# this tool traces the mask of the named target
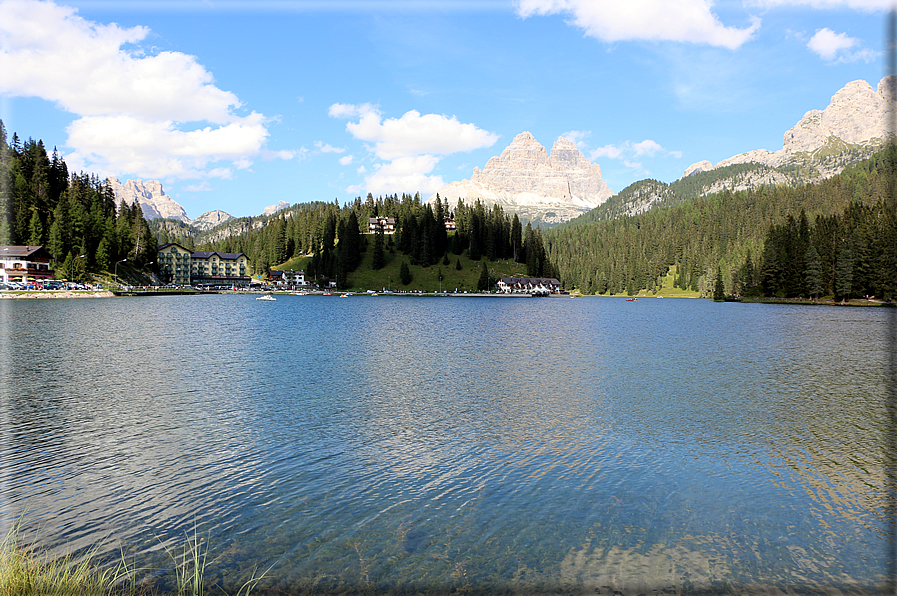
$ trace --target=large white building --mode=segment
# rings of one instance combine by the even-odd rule
[[[50,268],[51,254],[42,246],[0,246],[0,281],[5,282],[13,281],[18,282],[37,281],[35,280],[53,278],[55,272]]]
[[[214,251],[192,251],[174,242],[157,247],[157,261],[160,277],[168,283],[183,285],[244,285],[250,282],[248,257],[242,253],[226,253]]]

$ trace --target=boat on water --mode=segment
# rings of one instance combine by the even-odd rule
[[[276,301],[276,299],[273,295],[269,294],[264,294],[266,295],[258,296],[255,300],[262,301]]]
[[[625,300],[628,302],[635,302],[639,300],[636,298],[632,298]]]

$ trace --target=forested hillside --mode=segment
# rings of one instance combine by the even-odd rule
[[[709,295],[720,271],[726,293],[789,296],[893,296],[896,273],[893,251],[897,237],[893,201],[894,153],[883,152],[821,183],[796,187],[763,187],[752,191],[724,192],[688,200],[686,190],[659,183],[637,187],[669,195],[662,205],[636,216],[615,216],[609,211],[588,214],[546,234],[549,256],[567,287],[594,294],[633,293],[643,289],[656,290],[662,278],[675,266],[677,286]],[[616,208],[632,195],[623,193]],[[697,178],[688,184],[701,184]]]
[[[117,210],[112,190],[94,175],[69,173],[65,163],[55,150],[49,156],[42,141],[29,139],[23,143],[15,133],[9,140],[4,124],[0,120],[0,245],[41,245],[46,247],[54,259],[53,267],[60,272],[72,272],[77,280],[87,271],[109,271],[116,262],[126,259],[138,268],[155,260],[156,250],[155,240],[138,204]]]
[[[411,266],[427,267],[446,260],[449,254],[465,254],[474,261],[508,259],[527,264],[527,269],[533,277],[554,275],[546,254],[540,230],[522,226],[518,218],[509,216],[497,205],[488,210],[480,201],[471,206],[459,201],[453,211],[444,200],[433,205],[423,203],[418,195],[391,195],[375,198],[370,193],[364,202],[359,198],[341,207],[336,203],[312,203],[295,205],[266,218],[242,218],[226,222],[229,232],[216,240],[211,239],[222,232],[220,227],[198,236],[195,242],[198,248],[247,254],[256,272],[264,272],[294,258],[307,256],[307,277],[321,281],[328,279],[346,280],[359,264],[369,242],[373,251],[373,270],[382,264],[384,251],[392,251],[404,255]],[[373,217],[386,217],[395,219],[396,231],[394,235],[368,234],[368,220]],[[175,229],[159,229],[157,233],[160,241],[177,237]],[[455,219],[457,229],[450,232],[446,230],[445,218]]]

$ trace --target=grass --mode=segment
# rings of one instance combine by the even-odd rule
[[[655,292],[645,289],[640,289],[633,297],[658,297],[656,296],[671,298],[700,298],[700,292],[689,290],[684,290],[674,286],[676,271],[676,266],[674,265],[669,268],[667,275],[661,278],[661,287]],[[602,294],[602,296],[630,297],[624,292],[614,294]]]
[[[362,292],[368,290],[380,291],[386,288],[395,291],[418,291],[431,292],[440,290],[447,291],[476,291],[482,265],[486,266],[495,280],[501,277],[528,277],[526,264],[515,263],[512,259],[489,261],[484,257],[477,261],[469,259],[466,252],[462,256],[448,252],[449,264],[443,264],[442,258],[437,264],[426,267],[411,264],[410,257],[387,249],[384,254],[384,266],[378,270],[372,269],[373,257],[373,240],[368,237],[367,248],[358,267],[348,275],[348,283],[341,283],[346,289]],[[300,270],[309,271],[310,257],[297,257],[271,268],[278,270]],[[399,274],[402,262],[407,262],[413,279],[406,285],[401,283]],[[441,270],[443,278],[440,285],[439,275]],[[461,270],[455,269],[459,261],[461,265]]]
[[[60,557],[39,549],[33,544],[25,543],[21,536],[21,516],[9,530],[0,545],[0,596],[134,596],[155,594],[150,586],[136,584],[137,569],[129,566],[123,555],[116,565],[102,565],[97,559],[98,545],[78,555],[67,554]],[[166,546],[165,549],[175,566],[177,596],[203,596],[205,592],[205,573],[208,556],[208,550],[195,527],[192,536],[186,534],[182,554],[178,556]],[[239,589],[236,596],[250,596],[251,592],[264,578],[270,568],[264,574],[254,575]]]
[[[25,544],[21,539],[21,518],[10,529],[0,545],[0,596],[68,596],[72,595],[103,596],[137,594],[133,581],[134,573],[123,559],[113,568],[99,566],[94,559],[98,548],[93,548],[77,557],[70,554],[59,557],[40,551],[32,544]]]

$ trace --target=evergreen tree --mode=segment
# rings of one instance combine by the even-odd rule
[[[836,268],[835,285],[835,292],[836,296],[841,298],[842,301],[848,300],[851,294],[853,279],[853,254],[851,250],[845,247],[839,250]]]
[[[521,252],[523,239],[522,234],[521,224],[517,214],[515,213],[512,221],[510,242],[513,260],[516,262],[521,262]]]
[[[30,220],[29,227],[29,235],[27,244],[33,246],[41,246],[44,244],[43,239],[43,226],[38,211],[35,209]]]
[[[374,241],[372,267],[374,270],[378,270],[382,268],[385,262],[384,249],[384,234],[382,228],[378,228]]]
[[[724,284],[722,276],[722,271],[720,266],[718,264],[716,275],[716,277],[713,294],[713,300],[717,301],[721,301],[725,299]]]
[[[104,235],[96,251],[95,260],[97,268],[101,271],[109,271],[111,266],[110,250],[109,243]]]
[[[822,291],[822,278],[820,272],[819,254],[811,243],[805,257],[806,268],[804,275],[804,283],[809,296],[815,301],[817,300],[819,295]]]
[[[488,291],[491,285],[490,282],[490,278],[486,263],[483,263],[481,267],[481,272],[477,283],[477,287],[478,291]]]
[[[457,271],[461,271],[462,270],[462,266],[460,262],[460,259],[457,259],[455,268]]]
[[[412,276],[407,262],[403,261],[400,268],[400,280],[403,285],[407,285],[411,283],[412,279]]]

